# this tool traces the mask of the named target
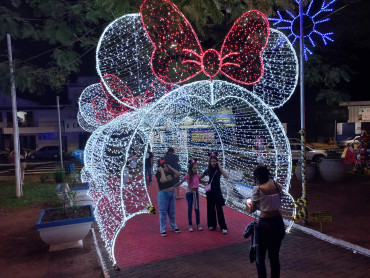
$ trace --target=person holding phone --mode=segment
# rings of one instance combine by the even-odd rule
[[[280,268],[279,253],[281,244],[285,234],[285,228],[282,216],[280,212],[281,202],[282,186],[279,184],[270,180],[270,173],[268,169],[265,165],[259,165],[254,171],[254,175],[255,185],[252,191],[252,195],[251,199],[247,198],[246,205],[246,210],[250,213],[260,210],[259,220],[257,225],[258,233],[258,249],[256,263],[257,270],[259,278],[267,277],[265,261],[267,251],[270,262],[271,272],[271,277],[280,277]]]
[[[159,190],[158,195],[158,205],[160,225],[160,232],[161,236],[168,236],[166,231],[167,227],[167,214],[168,216],[169,224],[172,231],[178,233],[182,232],[177,226],[175,222],[175,204],[174,187],[176,180],[180,177],[180,173],[175,169],[166,163],[165,159],[158,159],[158,165],[156,175]]]
[[[228,178],[228,176],[222,167],[217,157],[217,153],[211,153],[210,156],[207,170],[201,175],[200,179],[207,175],[209,176],[209,181],[211,184],[211,191],[206,192],[207,204],[207,222],[209,231],[216,230],[217,226],[217,220],[219,225],[221,229],[223,234],[227,234],[228,232],[226,224],[222,207],[226,204],[222,194],[220,184],[221,174],[224,178]],[[217,219],[216,218],[216,212],[217,214]]]
[[[180,170],[179,162],[179,158],[175,153],[175,152],[174,148],[170,147],[169,147],[167,152],[164,158],[167,164],[178,171]],[[176,187],[175,188],[175,199],[183,199],[183,198],[180,194],[180,187],[178,186]],[[175,183],[177,183],[179,182],[179,178],[175,178]]]

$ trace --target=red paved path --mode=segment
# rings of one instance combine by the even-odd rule
[[[194,232],[188,232],[187,207],[186,198],[182,199],[176,200],[176,223],[183,232],[179,233],[170,232],[169,225],[167,229],[168,237],[162,237],[159,232],[159,215],[143,214],[134,217],[128,221],[117,237],[115,248],[116,261],[120,268],[125,269],[131,267],[177,257],[226,246],[236,243],[246,242],[242,235],[246,225],[253,220],[251,217],[231,209],[225,206],[224,210],[229,233],[223,236],[219,227],[217,231],[210,231],[207,229],[206,210],[206,199],[200,195],[200,210],[201,224],[205,230],[202,231],[194,230]],[[158,189],[155,178],[152,183],[148,188],[151,199],[156,209],[158,208],[157,201],[157,195]],[[185,197],[185,190],[181,188],[181,194]],[[193,211],[193,225],[195,228],[195,216]]]

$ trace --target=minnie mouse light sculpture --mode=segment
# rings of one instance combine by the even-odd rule
[[[90,193],[95,205],[95,216],[112,262],[116,263],[114,249],[117,235],[129,219],[140,213],[147,213],[151,202],[146,186],[144,167],[140,177],[131,177],[126,167],[130,152],[135,151],[138,163],[144,165],[148,144],[156,157],[163,157],[169,145],[179,152],[180,164],[184,170],[189,159],[196,159],[201,168],[207,167],[207,152],[218,152],[218,157],[232,179],[220,181],[227,205],[242,212],[242,200],[251,189],[253,170],[257,164],[257,158],[263,156],[273,175],[284,187],[283,212],[285,217],[292,220],[295,213],[292,197],[288,193],[291,175],[291,154],[289,144],[282,125],[272,109],[281,106],[290,98],[297,84],[298,74],[297,58],[290,42],[282,33],[269,27],[269,22],[263,14],[257,11],[248,11],[237,20],[226,37],[220,50],[210,49],[204,51],[191,25],[175,5],[168,0],[144,0],[139,14],[126,15],[112,22],[102,34],[97,49],[97,70],[102,83],[91,85],[84,90],[80,98],[78,119],[81,127],[92,133],[85,147],[85,166],[82,172],[82,180],[90,183]],[[256,138],[263,139],[263,149],[254,149]],[[207,76],[208,80],[190,82],[199,74]],[[227,80],[215,80],[219,77]]]

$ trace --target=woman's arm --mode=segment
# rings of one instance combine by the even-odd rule
[[[247,200],[246,206],[246,210],[248,213],[252,213],[256,211],[257,210],[257,206],[258,202],[254,201],[251,201],[250,204]]]
[[[203,185],[207,185],[208,183],[208,181],[205,181],[201,180],[201,175],[199,178],[199,183],[201,183]]]
[[[253,187],[252,194],[251,198],[248,198],[246,204],[246,211],[250,213],[251,213],[255,212],[258,208],[259,200],[259,194],[260,196],[259,190],[260,190],[258,186],[257,187]]]
[[[174,187],[180,186],[186,179],[185,176],[183,179],[174,185]]]
[[[161,173],[160,182],[163,183],[167,182],[167,178],[162,167],[159,167],[158,169],[160,172]]]
[[[221,173],[224,177],[225,178],[227,179],[228,177],[227,173],[223,170],[221,165],[220,162],[217,162],[219,168]]]
[[[168,164],[167,163],[168,168],[174,172],[174,176],[175,178],[179,178],[180,177],[180,173],[175,169]]]

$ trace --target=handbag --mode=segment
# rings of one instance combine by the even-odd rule
[[[211,189],[211,184],[215,175],[217,171],[218,170],[216,170],[210,182],[205,186],[205,190],[206,192],[210,192],[212,188]]]

